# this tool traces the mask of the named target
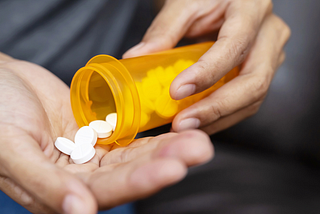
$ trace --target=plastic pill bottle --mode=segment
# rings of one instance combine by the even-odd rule
[[[196,62],[213,44],[213,42],[207,42],[198,44],[180,47],[170,50],[148,55],[132,58],[119,60],[107,55],[99,55],[94,57],[83,67],[78,70],[73,78],[70,89],[72,110],[77,123],[81,127],[87,125],[94,120],[104,120],[109,113],[117,112],[117,125],[113,134],[108,139],[99,139],[97,144],[110,144],[114,142],[121,146],[125,146],[132,142],[137,133],[157,127],[171,122],[177,113],[210,94],[214,91],[239,74],[237,67],[232,70],[209,89],[195,95],[176,101],[171,98],[169,92],[170,85],[174,78],[181,72]]]

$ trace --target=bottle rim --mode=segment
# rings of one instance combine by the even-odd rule
[[[70,87],[71,106],[78,125],[80,127],[87,125],[90,123],[83,110],[83,105],[81,105],[81,97],[83,93],[81,90],[89,91],[88,85],[91,76],[93,72],[98,73],[108,85],[111,91],[116,108],[116,112],[118,116],[116,129],[110,137],[105,139],[98,139],[98,144],[110,144],[114,142],[121,146],[125,146],[132,142],[138,132],[140,124],[141,111],[139,95],[133,79],[129,72],[126,68],[120,61],[113,57],[108,55],[97,55],[88,61],[85,67],[80,68],[75,74]],[[128,106],[128,101],[133,107],[133,118],[129,117],[125,110],[125,106]],[[127,93],[131,96],[130,100],[123,95],[120,85],[123,87],[127,87]],[[132,123],[131,127],[123,129],[123,124],[127,124],[128,121]],[[81,84],[86,84],[86,87],[81,87]],[[115,78],[115,74],[119,77],[120,74],[120,78]]]

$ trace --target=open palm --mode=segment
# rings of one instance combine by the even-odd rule
[[[199,131],[188,131],[177,134],[169,133],[152,138],[145,138],[137,140],[127,147],[120,147],[113,145],[96,145],[96,156],[86,164],[78,165],[74,164],[70,158],[54,148],[54,140],[60,136],[72,139],[79,128],[74,120],[69,99],[69,88],[60,80],[44,68],[31,63],[6,58],[5,62],[0,64],[0,189],[26,208],[33,212],[94,213],[98,209],[106,209],[130,201],[142,198],[154,193],[164,187],[180,180],[185,176],[187,167],[205,162],[212,157],[213,151],[209,138],[203,133]]]

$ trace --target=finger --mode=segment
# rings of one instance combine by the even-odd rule
[[[6,177],[9,177],[22,188],[28,192],[31,196],[60,213],[95,213],[97,209],[95,200],[90,192],[84,184],[79,179],[51,163],[49,159],[44,155],[36,141],[27,134],[21,133],[18,138],[4,139],[4,141],[11,143],[1,143],[0,146],[1,154],[0,158],[3,165]]]
[[[254,103],[255,104],[249,106],[234,113],[225,117],[221,118],[209,125],[201,128],[201,129],[209,135],[211,135],[228,128],[251,116],[257,113],[262,102],[263,101],[261,101]]]
[[[108,208],[130,201],[142,198],[154,193],[164,187],[180,180],[186,175],[186,167],[192,163],[197,163],[206,161],[211,158],[213,153],[210,139],[203,132],[196,130],[175,134],[163,135],[158,138],[149,138],[147,143],[141,146],[150,146],[150,149],[146,147],[140,151],[133,148],[126,153],[114,153],[114,156],[119,155],[126,158],[112,163],[107,159],[102,161],[101,166],[94,174],[87,178],[82,175],[82,179],[89,185],[92,191],[96,196],[98,200],[100,208]],[[193,148],[187,149],[189,143],[183,146],[181,142],[190,140],[192,138]],[[193,155],[197,149],[201,154]],[[108,153],[118,152],[119,148]],[[200,143],[204,140],[208,145]],[[199,156],[206,156],[200,160]],[[204,152],[205,149],[211,152]],[[184,150],[184,152],[179,152],[179,150]],[[189,152],[194,153],[188,155]]]
[[[181,1],[166,1],[166,2],[163,8],[154,20],[140,43],[126,52],[122,57],[125,58],[133,57],[155,52],[169,49],[174,47],[178,42],[185,34],[194,21],[208,13],[213,13],[214,9],[218,6],[218,1],[211,1],[207,7],[203,7],[204,1],[185,1],[184,5],[181,4]]]
[[[0,189],[7,195],[22,206],[24,207],[28,210],[33,213],[45,213],[49,214],[52,213],[56,213],[54,210],[44,205],[34,198],[9,178],[1,177],[0,178]]]
[[[185,35],[185,37],[191,38],[206,35],[220,29],[225,20],[224,14],[229,3],[228,1],[216,1],[217,5],[217,6],[206,15],[199,18],[195,20],[189,28]],[[207,7],[207,5],[203,5],[203,9]],[[212,36],[211,39],[209,40],[212,40]]]
[[[88,185],[97,199],[99,205],[99,209],[107,209],[125,203],[146,197],[158,191],[166,186],[173,184],[181,180],[186,175],[187,169],[183,163],[175,159],[166,159],[144,160],[144,156],[135,161],[121,164],[113,170],[108,172],[95,173],[88,181]]]
[[[225,75],[229,71],[233,68],[238,65],[244,60],[255,40],[256,36],[265,17],[271,10],[271,1],[267,0],[260,1],[231,1],[226,10],[225,17],[225,21],[220,30],[217,42],[199,59],[199,61],[184,71],[180,73],[172,83],[170,89],[170,93],[173,99],[179,100],[191,95],[202,91],[210,87]]]
[[[176,115],[173,121],[172,126],[173,130],[179,132],[184,130],[198,128],[209,124],[217,120],[222,117],[229,115],[243,108],[248,106],[253,103],[263,99],[270,83],[270,77],[263,75],[258,75],[249,74],[243,75],[237,77],[222,87],[217,90],[207,97],[199,101]],[[267,70],[267,68],[261,66],[260,70],[261,69]],[[268,72],[272,72],[270,69]]]
[[[169,133],[158,136],[157,137],[138,140],[136,144],[141,142],[140,146],[132,147],[121,148],[113,150],[105,157],[101,163],[101,166],[116,163],[123,163],[128,162],[134,160],[138,158],[144,154],[149,154],[150,156],[165,157],[176,158],[183,161],[187,166],[193,166],[198,164],[202,164],[207,161],[211,159],[213,155],[213,147],[209,137],[204,133],[200,131],[196,130],[189,130],[189,131],[178,133]]]
[[[172,126],[175,131],[179,131],[187,129],[196,128],[207,125],[217,120],[221,117],[228,115],[263,99],[266,94],[271,81],[278,66],[279,59],[284,45],[288,39],[289,33],[279,18],[275,16],[271,16],[267,19],[266,19],[254,45],[243,66],[239,76],[235,78],[214,92],[209,96],[180,112],[174,119]],[[275,41],[272,43],[269,41]]]
[[[286,57],[286,55],[284,51],[283,51],[280,56],[279,58],[278,65],[279,63],[279,67],[284,61]]]

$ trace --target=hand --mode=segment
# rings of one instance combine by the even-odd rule
[[[80,165],[73,164],[72,160],[68,156],[61,153],[54,147],[54,141],[59,135],[73,140],[78,127],[73,116],[69,99],[69,88],[59,79],[43,68],[31,63],[15,60],[0,53],[0,185],[1,190],[33,213],[95,213],[99,209],[109,208],[133,200],[145,197],[168,185],[175,183],[185,176],[187,167],[205,162],[212,157],[213,151],[209,138],[203,133],[199,131],[189,131],[178,134],[170,133],[153,138],[146,138],[135,141],[130,146],[121,148],[112,145],[104,146],[96,146],[96,155],[90,162]]]
[[[239,65],[241,69],[238,76],[214,92],[209,96],[177,114],[173,121],[172,127],[175,132],[195,128],[200,128],[210,134],[223,130],[256,113],[264,99],[275,72],[285,59],[283,48],[290,35],[290,29],[281,19],[272,13],[272,0],[199,0],[195,1],[189,0],[167,0],[164,6],[147,31],[141,43],[134,47],[124,54],[124,58],[141,55],[173,48],[182,37],[205,37],[219,30],[217,41],[196,63],[178,75],[171,85],[170,92],[172,98],[177,100],[202,91],[210,87],[234,67]]]

